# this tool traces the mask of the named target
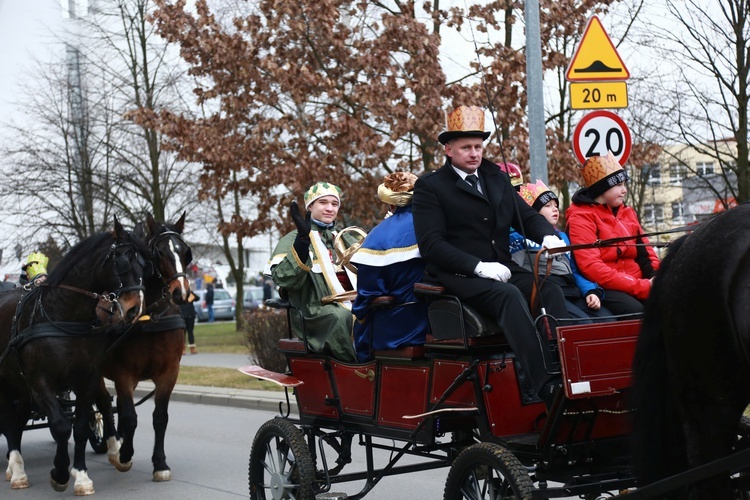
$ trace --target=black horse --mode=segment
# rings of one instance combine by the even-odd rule
[[[634,459],[635,472],[641,483],[646,484],[728,455],[737,441],[738,428],[743,412],[750,402],[750,205],[746,204],[725,212],[702,224],[692,233],[681,238],[671,245],[658,273],[646,307],[644,321],[634,360],[634,405],[636,409]],[[728,474],[702,481],[674,493],[671,498],[720,499],[733,498]]]
[[[64,492],[72,474],[75,480],[75,495],[93,494],[93,484],[86,472],[85,451],[89,430],[89,415],[99,382],[99,367],[107,349],[115,340],[108,325],[134,322],[145,309],[143,277],[147,267],[147,249],[141,240],[133,237],[115,220],[113,231],[96,235],[81,242],[70,250],[44,281],[0,295],[0,428],[7,439],[9,465],[5,475],[14,489],[29,487],[21,453],[21,436],[30,412],[32,400],[48,418],[50,430],[57,446],[50,482],[55,490]],[[75,425],[66,417],[57,395],[69,390],[76,394]],[[72,427],[75,442],[73,468],[69,471],[68,443]]]
[[[97,404],[104,418],[104,437],[107,442],[109,460],[119,471],[128,471],[132,465],[134,435],[138,422],[133,395],[138,383],[143,380],[153,380],[155,387],[153,421],[155,440],[152,458],[154,481],[168,481],[172,478],[170,469],[167,464],[164,448],[165,435],[168,422],[168,406],[172,391],[177,380],[184,345],[185,323],[176,304],[186,301],[190,292],[186,271],[192,259],[191,249],[182,237],[185,219],[185,214],[174,224],[157,222],[148,214],[144,233],[140,224],[133,232],[145,238],[155,267],[154,276],[146,281],[146,321],[140,321],[104,362],[102,368],[103,376],[113,381],[117,392],[118,430],[122,440],[117,440],[115,433],[110,398],[102,379]]]

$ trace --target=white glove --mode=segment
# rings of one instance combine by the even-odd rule
[[[507,282],[511,277],[511,273],[509,269],[501,263],[495,262],[479,262],[474,271],[475,274],[482,278],[490,279],[503,282]]]
[[[543,238],[542,242],[542,246],[550,250],[566,246],[565,242],[557,236],[553,235],[548,235]]]
[[[553,235],[548,235],[543,238],[542,243],[542,247],[548,250],[564,247],[566,246],[565,242],[557,236]],[[557,258],[561,257],[565,254],[561,253],[557,253],[552,257]],[[549,255],[547,252],[547,258]]]

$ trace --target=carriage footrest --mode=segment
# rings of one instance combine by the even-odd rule
[[[477,413],[479,410],[475,407],[463,407],[459,408],[443,408],[419,414],[415,415],[405,415],[401,417],[404,419],[413,419],[422,418],[433,415],[452,413]]]
[[[271,382],[283,387],[295,387],[304,383],[304,382],[292,376],[273,372],[254,365],[247,366],[238,368],[239,371],[247,375]]]

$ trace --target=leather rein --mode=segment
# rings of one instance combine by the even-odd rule
[[[537,311],[539,304],[539,289],[542,285],[539,280],[545,280],[551,273],[553,259],[547,257],[545,272],[543,278],[539,272],[540,259],[545,253],[549,256],[575,250],[597,248],[602,248],[615,245],[621,243],[639,239],[682,232],[690,232],[696,229],[700,225],[685,226],[664,231],[656,232],[642,233],[637,235],[612,238],[603,240],[599,239],[591,243],[587,243],[570,245],[553,249],[539,249],[534,260],[533,269],[534,277],[530,299],[531,311]],[[627,246],[638,246],[667,247],[670,242],[653,244],[651,243],[632,243]]]

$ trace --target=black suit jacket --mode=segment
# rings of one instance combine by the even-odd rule
[[[485,195],[478,192],[458,175],[448,161],[440,169],[424,174],[415,184],[413,202],[414,225],[422,258],[427,262],[427,272],[446,286],[448,290],[463,298],[481,293],[491,287],[492,281],[474,276],[474,270],[479,262],[499,262],[509,267],[512,273],[527,272],[512,262],[509,247],[510,228],[522,229],[528,238],[541,243],[543,236],[556,234],[553,227],[543,216],[524,202],[510,183],[510,178],[493,163],[484,158],[478,170]]]

